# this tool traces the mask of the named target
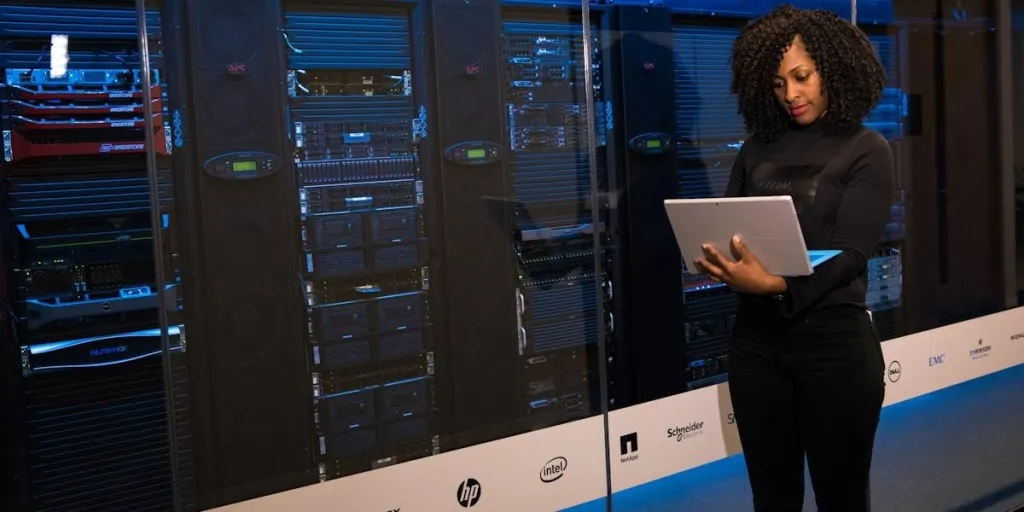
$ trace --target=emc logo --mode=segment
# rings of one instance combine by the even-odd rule
[[[928,364],[929,367],[944,364],[946,354],[941,354],[937,356],[929,357]]]

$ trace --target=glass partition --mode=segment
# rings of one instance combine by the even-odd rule
[[[182,501],[203,510],[301,487],[322,485],[302,495],[363,511],[438,502],[447,506],[498,503],[520,486],[507,473],[527,475],[538,492],[514,497],[526,508],[602,497],[605,489],[602,411],[606,411],[604,333],[612,321],[608,181],[600,153],[606,142],[600,48],[585,43],[584,14],[579,8],[467,2],[269,2],[255,8],[235,1],[149,2],[146,7],[160,13],[162,61],[150,60],[167,80],[174,200],[162,243],[168,258],[165,281],[179,284],[181,302],[167,311],[167,322],[188,339],[180,367],[169,366],[169,373],[183,378],[175,426]],[[463,449],[528,433],[498,447],[517,459],[502,468]],[[435,476],[409,496],[364,492],[397,481],[422,480],[425,472]]]
[[[888,72],[890,83],[880,107],[870,121],[883,128],[896,154],[899,192],[887,241],[871,263],[874,279],[869,292],[883,337],[891,338],[954,323],[1016,306],[1016,291],[1012,284],[1016,266],[1005,255],[1004,228],[1013,222],[1004,215],[1003,159],[1000,155],[1000,119],[995,6],[989,2],[955,2],[937,11],[934,3],[914,0],[859,2],[857,23],[870,35]],[[977,105],[962,100],[969,97],[979,98]],[[976,266],[967,261],[986,262]]]
[[[665,199],[722,197],[747,134],[730,89],[732,43],[746,24],[784,2],[771,0],[664,1],[508,0],[103,0],[0,0],[0,55],[4,159],[0,167],[0,407],[0,477],[13,490],[4,510],[39,511],[357,510],[462,509],[562,510],[577,505],[631,509],[608,495],[738,453],[740,448],[728,390],[728,346],[739,301],[725,286],[685,272],[664,208]],[[798,7],[829,9],[864,28],[888,77],[882,101],[866,122],[889,141],[896,158],[898,184],[888,227],[869,263],[868,305],[882,339],[892,339],[1016,306],[1015,262],[1009,258],[1006,117],[1001,107],[996,2],[900,0],[802,0]]]

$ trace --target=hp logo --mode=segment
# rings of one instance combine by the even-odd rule
[[[476,480],[472,478],[469,478],[460,483],[457,492],[457,500],[460,505],[465,508],[469,508],[472,507],[478,503],[481,497],[482,491],[480,483]]]

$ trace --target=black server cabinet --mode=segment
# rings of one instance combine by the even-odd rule
[[[186,332],[192,442],[199,508],[208,508],[315,482],[310,374],[307,365],[305,290],[297,275],[301,267],[294,159],[286,125],[287,85],[281,3],[264,1],[256,10],[250,2],[222,0],[167,2],[165,9],[176,33],[171,43],[178,54],[169,73],[174,79],[175,122],[180,121],[181,158],[175,158],[175,189],[179,197],[174,215],[183,287],[183,328]]]
[[[509,405],[523,400],[516,369],[520,342],[516,320],[517,303],[511,230],[513,220],[505,171],[508,156],[502,104],[504,67],[501,57],[501,13],[499,0],[472,2],[437,0],[430,3],[430,36],[437,111],[437,128],[434,142],[440,153],[438,172],[442,194],[444,242],[439,251],[445,256],[445,281],[450,284],[441,296],[450,320],[439,358],[450,366],[441,368],[444,432],[452,436],[454,449],[507,436],[518,429],[513,426],[521,414]]]
[[[675,123],[679,149],[677,182],[679,198],[719,197],[723,195],[736,158],[745,138],[745,131],[741,117],[737,114],[735,97],[730,94],[731,69],[730,62],[732,44],[746,20],[736,18],[684,17],[674,16],[672,30],[672,48],[675,55]],[[684,319],[682,341],[685,345],[686,355],[685,359],[686,391],[722,382],[727,378],[726,344],[731,333],[738,302],[736,296],[730,290],[703,277],[683,274]]]
[[[94,508],[113,511],[174,508],[161,338],[157,320],[159,281],[154,271],[152,237],[166,226],[151,223],[151,200],[144,154],[149,125],[159,166],[165,168],[169,151],[160,74],[151,75],[152,90],[145,91],[137,48],[138,16],[130,3],[97,7],[87,2],[25,2],[0,6],[2,123],[4,155],[0,168],[2,182],[3,310],[2,353],[5,481],[15,490],[8,505],[15,510],[58,510]],[[47,54],[62,43],[54,34],[67,36],[70,59],[66,70],[51,68]],[[145,17],[159,40],[159,14],[150,11]],[[157,188],[162,203],[169,199],[165,172]],[[154,118],[147,121],[142,106],[151,96]],[[173,286],[165,294],[173,300]]]
[[[621,238],[618,265],[622,268],[617,294],[624,299],[617,306],[619,320],[615,335],[615,352],[620,362],[612,371],[623,394],[617,405],[624,406],[684,391],[686,381],[679,376],[679,368],[686,356],[682,333],[682,295],[679,282],[680,256],[664,208],[664,200],[676,197],[676,126],[672,108],[674,87],[671,15],[666,8],[618,6],[610,11],[612,77],[615,89],[614,116],[621,129],[616,135],[614,161],[619,168],[617,185],[622,192],[617,207],[618,232]]]
[[[502,22],[503,102],[507,155],[505,166],[508,201],[512,207],[511,246],[515,258],[518,341],[519,393],[515,407],[525,414],[523,428],[535,430],[601,412],[598,344],[611,325],[612,277],[608,263],[613,240],[609,227],[608,175],[605,160],[609,121],[603,96],[603,64],[596,20],[590,20],[591,45],[585,45],[583,20],[578,9],[533,10],[505,8]],[[593,93],[593,113],[589,112],[587,95]],[[590,136],[597,153],[590,154]]]
[[[444,303],[432,299],[439,284],[437,258],[432,255],[431,244],[437,242],[437,229],[431,229],[428,209],[437,207],[430,174],[437,167],[427,146],[428,126],[421,34],[425,8],[414,3],[342,4],[330,6],[288,1],[284,14],[288,62],[289,130],[294,149],[299,210],[302,270],[307,318],[304,322],[311,362],[310,390],[315,409],[317,476],[322,481],[438,453],[441,448],[435,402],[435,324]]]

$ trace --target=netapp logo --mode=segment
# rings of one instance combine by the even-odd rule
[[[559,479],[564,475],[568,465],[566,457],[555,457],[544,464],[540,472],[540,480],[545,483],[550,483]]]
[[[99,151],[102,153],[114,152],[129,151],[140,151],[144,149],[144,144],[140,143],[122,144],[117,144],[105,143],[100,146]]]
[[[468,478],[462,482],[461,482],[457,490],[457,500],[460,505],[465,508],[469,508],[477,504],[481,498],[482,488],[479,482],[472,478]]]
[[[887,375],[889,381],[895,383],[900,379],[901,375],[901,366],[898,361],[894,360],[890,364],[888,368]]]
[[[939,365],[944,364],[946,354],[941,354],[937,356],[929,357],[928,362],[928,366],[930,367]]]
[[[970,357],[975,360],[983,358],[988,356],[991,350],[991,345],[984,345],[983,339],[979,339],[977,342],[978,347],[971,350],[970,353]]]
[[[638,442],[638,434],[636,432],[620,436],[620,462],[625,463],[634,461],[638,459],[638,451],[639,447]]]
[[[119,345],[121,346],[106,347],[102,348],[92,349],[89,351],[89,355],[93,357],[97,357],[111,355],[115,354],[124,353],[128,351],[128,347],[125,345]]]
[[[690,424],[683,426],[679,426],[667,429],[667,438],[675,438],[677,442],[682,442],[685,440],[694,438],[702,435],[703,422],[691,422]]]

